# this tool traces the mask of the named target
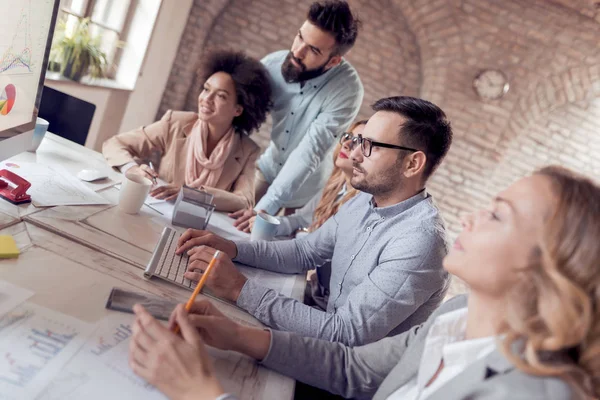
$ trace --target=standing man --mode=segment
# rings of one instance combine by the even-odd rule
[[[284,50],[269,54],[262,61],[270,74],[274,105],[272,113],[273,123],[270,146],[259,159],[255,186],[257,203],[255,210],[263,210],[274,215],[280,208],[297,208],[303,206],[324,186],[332,170],[331,153],[341,133],[346,130],[357,115],[363,98],[363,87],[357,72],[343,57],[353,46],[356,40],[360,23],[353,15],[346,1],[313,2],[308,12],[307,19],[300,28],[293,42],[291,51]],[[238,219],[235,224],[240,230],[247,227],[249,218],[255,214],[254,210],[241,210],[230,215]]]

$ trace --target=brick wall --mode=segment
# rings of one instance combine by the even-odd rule
[[[377,98],[399,94],[419,96],[434,102],[446,111],[453,123],[456,140],[447,159],[428,186],[436,197],[453,235],[460,230],[459,216],[486,203],[491,196],[517,178],[544,164],[558,163],[598,177],[600,173],[600,60],[600,12],[596,2],[589,0],[410,0],[351,0],[351,4],[365,23],[357,44],[347,57],[360,73],[366,90],[361,116],[369,116],[369,105]],[[196,74],[198,63],[205,51],[211,47],[243,49],[258,59],[269,52],[289,47],[311,1],[271,0],[196,0],[179,49],[159,114],[170,108],[195,110],[199,85]],[[500,69],[509,77],[511,88],[505,97],[496,101],[481,101],[472,90],[472,79],[484,68]],[[268,140],[268,125],[253,137],[263,147]]]

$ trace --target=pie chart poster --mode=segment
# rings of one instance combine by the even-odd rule
[[[0,66],[0,132],[31,123],[34,119],[37,91],[42,71],[43,59],[47,44],[47,40],[54,2],[49,0],[1,0],[2,8],[2,14],[0,20]],[[10,134],[0,134],[0,139],[5,138]]]
[[[13,107],[16,100],[16,89],[14,85],[8,83],[0,94],[0,115],[7,115],[11,112]]]
[[[0,75],[0,131],[26,124],[32,121],[37,91],[32,91],[30,85],[20,85],[17,79],[13,81]]]

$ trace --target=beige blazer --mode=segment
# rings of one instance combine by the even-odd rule
[[[198,118],[196,113],[174,111],[168,110],[160,120],[150,125],[117,135],[104,143],[102,151],[109,165],[116,168],[137,160],[142,160],[150,158],[157,152],[161,160],[157,170],[160,178],[172,184],[185,185],[185,173],[189,135],[194,124]],[[205,187],[206,191],[214,195],[216,210],[221,211],[236,211],[243,208],[254,207],[254,187],[255,165],[260,152],[259,148],[251,139],[244,135],[238,145],[233,149],[224,165],[222,173],[216,186],[211,188]]]

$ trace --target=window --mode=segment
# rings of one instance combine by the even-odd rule
[[[65,19],[67,26],[67,30],[77,24],[78,18],[90,18],[90,29],[93,36],[100,37],[102,50],[107,54],[107,60],[109,65],[117,65],[121,56],[119,46],[120,41],[124,38],[127,33],[128,25],[132,17],[133,9],[131,0],[62,0],[61,5],[61,18]],[[110,68],[107,72],[108,78],[115,78],[116,68]]]

